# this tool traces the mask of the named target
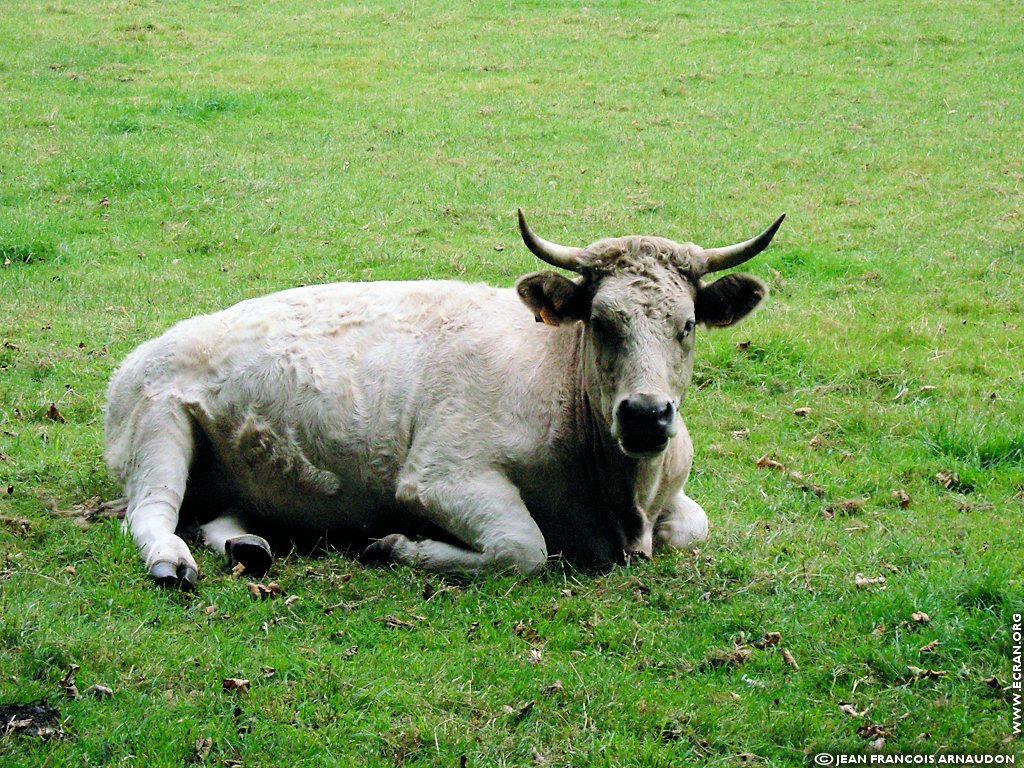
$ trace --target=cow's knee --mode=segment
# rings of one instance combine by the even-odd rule
[[[548,556],[546,545],[544,541],[524,540],[504,540],[484,550],[486,555],[496,569],[515,569],[526,575],[532,575],[543,569],[547,562]]]
[[[708,539],[708,518],[702,507],[690,498],[680,494],[672,511],[658,521],[654,536],[655,547],[659,549],[689,549]]]

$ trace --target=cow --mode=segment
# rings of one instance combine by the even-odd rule
[[[451,281],[339,283],[292,288],[183,321],[130,353],[110,380],[105,418],[106,459],[128,498],[125,522],[153,580],[162,585],[195,588],[200,570],[180,532],[187,516],[199,525],[202,539],[234,566],[259,577],[272,565],[272,534],[293,541],[305,534],[358,547],[362,562],[405,564],[437,572],[477,573],[510,568],[533,575],[554,555],[584,566],[611,566],[633,553],[691,547],[708,536],[705,510],[684,492],[694,452],[679,410],[691,379],[696,329],[731,326],[763,302],[769,288],[752,274],[732,273],[706,283],[705,276],[742,264],[768,246],[785,216],[748,241],[715,249],[645,235],[602,239],[586,247],[562,246],[535,235],[519,209],[518,226],[527,249],[560,272],[542,271],[522,276],[511,289]]]

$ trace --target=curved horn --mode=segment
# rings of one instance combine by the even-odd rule
[[[703,249],[703,254],[706,259],[704,273],[711,273],[737,266],[747,261],[765,249],[769,244],[785,218],[785,214],[782,214],[762,233],[747,241],[729,246],[718,248]]]
[[[526,222],[522,209],[518,208],[518,215],[519,228],[524,242],[531,252],[547,263],[563,269],[579,272],[586,266],[583,248],[569,247],[553,243],[545,240],[536,235],[530,228]]]

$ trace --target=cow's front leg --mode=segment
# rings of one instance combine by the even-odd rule
[[[365,562],[391,561],[415,566],[434,571],[473,573],[514,568],[526,574],[536,573],[547,561],[547,549],[543,535],[525,506],[516,487],[503,475],[496,471],[486,471],[475,475],[426,481],[419,477],[408,479],[399,484],[397,497],[400,502],[464,542],[464,547],[428,539],[415,541],[401,534],[392,534],[376,542],[365,551],[361,559]]]
[[[656,549],[672,548],[677,549],[690,548],[708,538],[708,522],[706,514],[701,506],[680,491],[662,513],[655,524],[654,543]]]

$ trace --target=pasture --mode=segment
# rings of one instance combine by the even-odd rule
[[[1024,165],[1024,32],[1015,2],[601,2],[238,3],[11,0],[0,11],[0,706],[45,698],[60,711],[62,735],[46,740],[13,729],[0,735],[3,765],[518,766],[805,765],[815,752],[1023,752],[1011,733],[1011,615],[1024,609],[1021,521],[1024,508]],[[682,410],[697,450],[688,492],[708,510],[712,538],[699,549],[592,574],[554,566],[539,577],[452,578],[361,566],[341,553],[280,558],[268,576],[284,593],[259,596],[206,549],[194,548],[204,575],[195,594],[155,589],[129,541],[97,505],[120,494],[102,461],[105,382],[128,351],[180,319],[272,291],[312,282],[449,277],[505,285],[539,267],[516,233],[516,206],[546,238],[580,246],[604,236],[648,233],[715,246],[751,237],[784,211],[789,215],[773,246],[747,266],[773,289],[765,309],[733,330],[699,333],[693,384]]]

